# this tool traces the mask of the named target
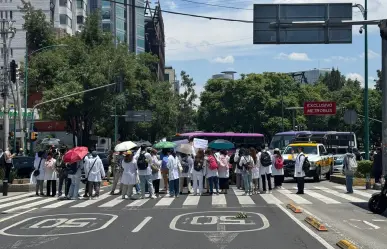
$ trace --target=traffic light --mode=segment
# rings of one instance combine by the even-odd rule
[[[30,136],[31,141],[36,141],[38,138],[38,133],[36,132],[31,132],[31,138]]]
[[[17,68],[17,64],[16,64],[15,60],[12,60],[10,64],[10,76],[11,82],[15,83],[16,81]]]

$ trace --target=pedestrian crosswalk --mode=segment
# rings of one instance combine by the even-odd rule
[[[44,210],[50,210],[61,208],[69,208],[74,211],[85,208],[114,208],[130,210],[130,209],[153,208],[215,208],[238,207],[249,207],[271,205],[276,204],[285,205],[289,203],[293,203],[301,206],[312,205],[338,205],[352,203],[368,202],[368,199],[377,191],[355,189],[353,194],[346,194],[345,186],[337,186],[333,185],[329,187],[319,185],[315,186],[310,186],[304,191],[305,195],[296,195],[296,187],[289,186],[285,188],[273,190],[272,192],[249,196],[244,194],[244,192],[234,187],[229,190],[228,194],[195,196],[193,195],[182,195],[177,198],[171,198],[167,196],[160,198],[152,199],[148,198],[131,200],[122,198],[116,195],[110,195],[109,191],[100,195],[99,198],[93,199],[67,200],[59,200],[56,198],[35,196],[31,193],[20,194],[2,198],[0,200],[0,213],[15,213],[24,211],[33,208],[38,208]]]

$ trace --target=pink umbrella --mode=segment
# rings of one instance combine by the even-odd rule
[[[71,164],[82,160],[88,153],[88,148],[86,147],[76,147],[66,152],[63,158],[64,162],[67,163]]]

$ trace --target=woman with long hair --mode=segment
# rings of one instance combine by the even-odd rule
[[[253,194],[258,194],[259,192],[259,187],[260,175],[259,171],[260,165],[260,161],[257,155],[257,152],[255,148],[250,148],[250,155],[252,158],[254,162],[254,164],[252,170],[252,174],[253,190]]]
[[[199,195],[203,195],[203,176],[205,176],[206,170],[205,166],[204,157],[205,157],[203,149],[199,149],[196,154],[195,158],[194,159],[194,165],[192,169],[193,190],[193,194],[196,195],[198,194],[198,187],[199,189]]]
[[[133,189],[138,182],[138,173],[137,160],[141,152],[141,149],[138,149],[134,156],[132,151],[127,151],[125,155],[123,160],[121,162],[121,166],[123,169],[121,181],[122,185],[122,199],[124,199],[128,198],[133,199]]]
[[[218,159],[219,166],[218,170],[219,178],[219,188],[221,189],[221,193],[223,194],[227,194],[227,190],[229,189],[229,157],[226,150],[221,150]]]
[[[272,160],[274,167],[272,167],[272,174],[274,178],[274,188],[282,188],[282,184],[284,180],[283,158],[282,158],[280,150],[277,147],[275,150],[274,148],[274,153],[272,157]]]
[[[210,190],[209,193],[211,196],[214,192],[214,186],[216,190],[216,194],[219,195],[219,191],[218,172],[218,164],[216,159],[211,149],[207,149],[205,153],[206,172],[206,176],[208,180]]]
[[[152,160],[151,162],[152,176],[152,181],[155,193],[155,197],[158,198],[159,196],[160,179],[162,178],[161,172],[160,170],[162,161],[158,159],[157,154],[157,150],[153,149],[150,152]]]
[[[254,162],[249,150],[245,149],[244,148],[241,152],[241,158],[239,164],[241,168],[242,172],[243,179],[244,183],[244,188],[245,194],[243,195],[252,195],[252,169],[254,166]]]

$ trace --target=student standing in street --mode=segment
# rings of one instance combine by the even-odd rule
[[[272,187],[271,177],[272,171],[272,158],[270,152],[267,150],[266,150],[265,146],[262,146],[262,151],[258,153],[261,166],[260,171],[262,182],[263,193],[270,193],[271,195]],[[269,192],[267,192],[266,184],[266,180],[267,180]]]
[[[280,151],[277,147],[275,150],[274,148],[274,153],[272,157],[272,163],[274,167],[272,167],[272,174],[274,178],[274,188],[277,189],[277,188],[282,189],[282,184],[284,180],[284,170],[283,168],[284,162]]]
[[[96,151],[92,151],[92,158],[87,161],[86,172],[87,180],[89,184],[88,188],[89,196],[90,200],[92,196],[93,188],[94,188],[96,198],[99,198],[100,189],[100,185],[102,181],[102,178],[106,177],[105,176],[105,172],[102,161],[101,160],[98,156]]]
[[[356,155],[353,153],[353,149],[349,147],[343,161],[343,172],[346,178],[346,187],[348,195],[353,193],[353,181],[354,173],[357,167]]]
[[[199,189],[199,195],[202,195],[203,193],[203,177],[204,177],[206,173],[205,171],[206,169],[204,163],[205,165],[204,158],[204,151],[201,149],[199,149],[195,157],[194,161],[194,165],[192,170],[193,190],[193,194],[196,195],[198,194],[197,190]]]
[[[168,161],[167,165],[169,174],[169,189],[170,193],[169,196],[173,198],[173,197],[178,198],[179,196],[179,177],[181,164],[176,155],[175,152],[168,152],[169,156],[168,157]]]
[[[128,150],[124,158],[121,162],[121,165],[123,169],[122,178],[122,199],[130,198],[133,199],[133,189],[137,183],[138,172],[137,171],[137,160],[141,152],[141,147],[136,153],[133,157],[133,152],[129,151]]]
[[[137,160],[137,164],[140,182],[141,194],[141,199],[145,199],[146,188],[146,184],[148,185],[148,189],[150,194],[149,198],[153,199],[155,198],[154,194],[154,190],[152,180],[152,171],[151,167],[152,157],[150,153],[148,151],[143,148],[141,148],[141,152]]]
[[[304,194],[304,187],[305,183],[304,176],[305,178],[305,173],[303,169],[303,165],[306,158],[303,152],[303,147],[298,147],[298,153],[299,153],[296,158],[295,164],[295,168],[294,177],[295,177],[297,182],[297,186],[298,190],[296,194]]]
[[[45,167],[45,174],[44,178],[47,182],[46,187],[46,195],[49,196],[54,197],[56,194],[56,189],[57,185],[56,184],[57,180],[56,161],[53,157],[52,151],[47,154],[47,159],[46,159],[44,167]]]

